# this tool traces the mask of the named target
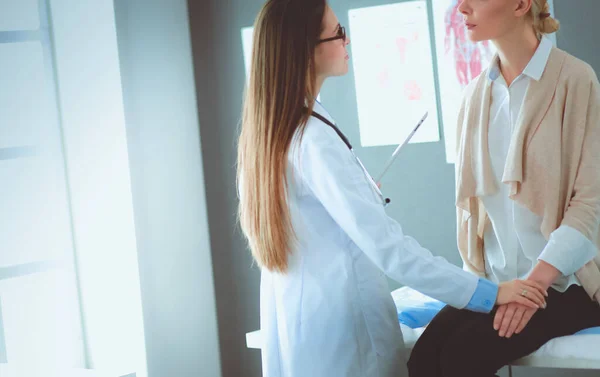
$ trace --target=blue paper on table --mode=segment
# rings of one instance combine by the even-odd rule
[[[575,335],[580,335],[595,334],[600,335],[600,327],[593,327],[595,328],[590,328],[582,330],[574,334]]]
[[[401,323],[411,328],[418,328],[423,327],[430,323],[431,321],[445,305],[445,304],[439,301],[427,301],[417,305],[403,308],[402,310],[398,310],[398,318]]]

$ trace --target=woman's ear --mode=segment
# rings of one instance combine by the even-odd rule
[[[528,14],[531,9],[533,0],[518,0],[515,12],[518,17],[524,16],[524,15]]]

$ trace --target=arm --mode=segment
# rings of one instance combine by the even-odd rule
[[[479,283],[479,278],[462,270],[439,257],[435,257],[415,240],[404,234],[400,225],[386,214],[381,202],[364,173],[353,156],[332,131],[325,128],[310,136],[310,130],[305,134],[300,153],[301,175],[306,186],[322,204],[335,221],[370,260],[390,277],[427,295],[445,302],[460,309],[469,305],[469,309],[486,312],[490,311],[495,301],[498,287],[491,283]],[[479,295],[473,296],[477,290]]]
[[[596,246],[590,240],[577,230],[566,225],[563,225],[552,233],[548,244],[538,258],[538,262],[528,279],[539,282],[547,289],[561,276],[568,276],[573,274],[587,263],[591,261],[595,256],[597,252]]]
[[[561,275],[568,276],[575,273],[594,258],[598,252],[595,242],[600,224],[600,169],[600,152],[600,99],[599,92],[600,88],[594,74],[589,90],[589,99],[585,121],[576,127],[584,127],[581,148],[581,155],[574,182],[572,195],[568,200],[568,206],[563,218],[562,225],[551,234],[548,243],[538,259],[539,261],[529,278],[548,286],[552,284]]]
[[[582,149],[572,194],[561,225],[565,225],[577,230],[590,240],[595,241],[600,223],[600,171],[598,167],[600,163],[600,121],[600,86],[594,76],[594,81],[591,85],[587,113],[584,123],[576,127],[583,127]]]

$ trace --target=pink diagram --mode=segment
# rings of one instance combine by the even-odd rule
[[[445,16],[446,33],[445,38],[445,47],[447,55],[452,49],[454,53],[455,69],[458,81],[462,87],[465,87],[469,82],[480,74],[483,70],[482,63],[483,57],[490,55],[489,44],[487,41],[478,44],[472,43],[467,37],[463,16],[458,9],[459,5],[459,0],[452,0],[450,6],[447,10]]]
[[[400,55],[400,60],[403,65],[406,61],[406,53],[408,41],[406,38],[402,37],[397,37],[396,40],[396,44],[398,51]]]
[[[416,80],[410,80],[405,83],[405,89],[404,87],[406,97],[410,101],[417,101],[421,100],[422,96],[422,90]]]

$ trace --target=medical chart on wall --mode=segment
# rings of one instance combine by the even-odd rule
[[[459,11],[460,0],[433,0],[433,20],[435,36],[439,86],[440,90],[439,95],[441,106],[443,127],[447,162],[454,163],[456,151],[456,124],[464,90],[468,83],[486,69],[496,51],[491,41],[476,43],[469,41],[463,15]],[[548,36],[556,44],[555,35]],[[550,0],[551,13],[553,13],[553,4]]]
[[[367,147],[402,143],[425,112],[429,111],[429,117],[410,142],[432,142],[439,141],[436,98],[427,6],[425,1],[413,1],[394,4],[349,10],[349,24],[356,91],[361,145]]]
[[[463,92],[468,83],[488,67],[489,63],[495,52],[495,48],[491,42],[474,43],[469,41],[463,15],[458,10],[460,0],[433,0],[434,29],[435,35],[439,85],[440,91],[439,95],[441,107],[447,163],[454,163],[456,147],[456,121],[462,101]]]

